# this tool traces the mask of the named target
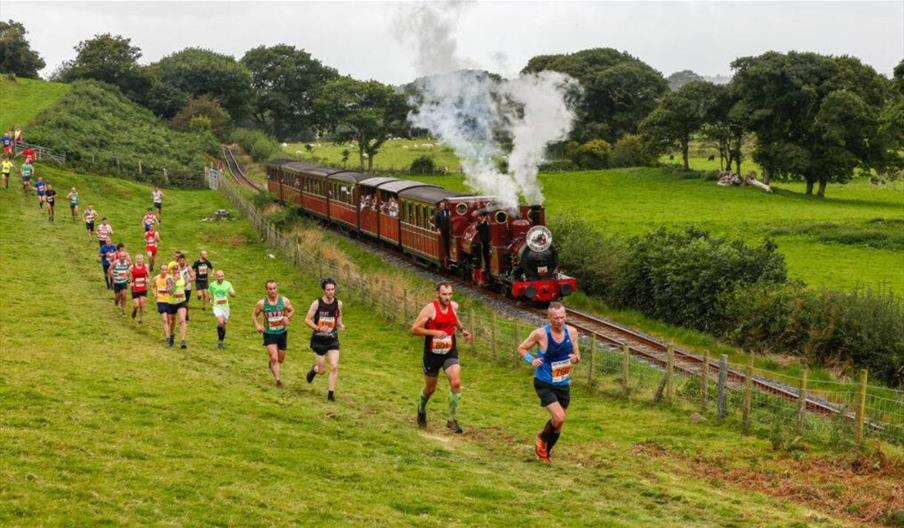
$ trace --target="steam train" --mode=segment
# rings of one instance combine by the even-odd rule
[[[558,258],[549,229],[545,225],[545,210],[540,206],[520,206],[516,217],[511,210],[496,205],[493,196],[473,196],[450,191],[438,186],[413,181],[321,167],[297,161],[277,160],[267,166],[268,191],[285,203],[296,204],[307,213],[354,235],[378,241],[427,265],[453,272],[474,283],[503,291],[510,297],[536,303],[544,303],[559,299],[576,291],[576,280],[558,272]],[[442,203],[448,211],[448,229],[438,229],[436,214]],[[485,252],[481,239],[486,240],[488,230],[489,250]]]

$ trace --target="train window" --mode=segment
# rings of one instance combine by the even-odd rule
[[[458,215],[462,216],[466,214],[468,210],[468,205],[464,203],[460,203],[456,205],[456,209],[455,210]]]
[[[507,221],[507,213],[504,211],[497,211],[495,214],[495,220],[497,224],[505,224]]]
[[[427,210],[427,227],[431,229],[435,228],[434,224],[435,212],[435,208],[433,207],[428,207]]]

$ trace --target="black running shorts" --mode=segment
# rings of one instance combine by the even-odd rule
[[[335,336],[321,336],[316,334],[311,336],[310,344],[310,348],[318,355],[322,356],[326,354],[331,350],[339,350],[340,346],[338,338]]]
[[[283,332],[277,334],[263,333],[263,346],[276,345],[278,350],[282,350],[283,351],[287,350],[287,332]]]
[[[176,315],[178,314],[178,310],[181,309],[187,308],[187,304],[184,300],[182,303],[174,304],[168,304],[168,313],[171,315]]]
[[[147,297],[147,292],[134,292],[134,290],[131,294],[131,298],[134,299],[142,297]]]
[[[114,294],[127,289],[128,285],[128,283],[124,283],[120,284],[114,282],[113,287]]]
[[[533,382],[535,390],[540,399],[540,406],[545,407],[553,403],[558,402],[564,409],[568,408],[570,401],[570,386],[558,386],[550,384],[534,378]]]
[[[425,352],[423,359],[423,369],[425,376],[432,377],[437,377],[441,369],[444,371],[454,365],[459,365],[459,357],[457,351],[446,354],[437,354],[430,352]]]

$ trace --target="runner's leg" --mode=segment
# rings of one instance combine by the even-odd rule
[[[330,350],[327,354],[330,364],[330,369],[331,369],[328,381],[328,389],[330,393],[334,392],[337,384],[339,369],[338,364],[339,362],[340,350]]]

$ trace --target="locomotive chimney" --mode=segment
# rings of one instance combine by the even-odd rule
[[[530,210],[528,214],[528,218],[532,226],[541,224],[541,211],[542,205],[530,205]]]

